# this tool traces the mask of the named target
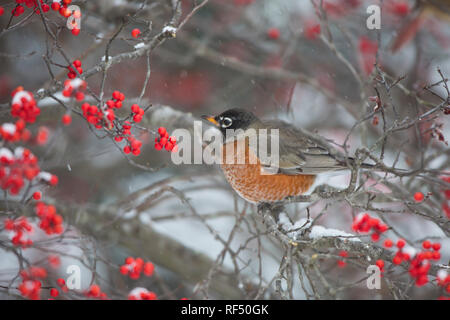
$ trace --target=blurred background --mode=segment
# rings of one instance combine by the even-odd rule
[[[284,214],[293,224],[311,215],[317,225],[354,234],[351,228],[354,217],[362,211],[378,217],[391,227],[386,237],[407,239],[410,246],[419,248],[423,239],[434,239],[442,244],[440,264],[447,265],[450,257],[449,224],[445,209],[448,200],[443,193],[442,175],[449,172],[449,149],[445,140],[449,136],[448,93],[442,80],[450,75],[450,6],[448,1],[356,0],[210,0],[190,16],[192,9],[203,1],[181,0],[181,21],[186,21],[173,39],[167,39],[149,52],[151,75],[140,105],[150,107],[134,134],[143,142],[142,153],[136,157],[124,154],[114,141],[90,126],[82,116],[72,112],[72,124],[66,127],[60,122],[67,109],[80,110],[81,102],[61,96],[61,87],[67,74],[65,58],[60,55],[39,17],[28,7],[22,16],[9,20],[16,1],[0,1],[6,12],[0,18],[0,99],[2,123],[11,121],[10,110],[11,93],[18,85],[34,93],[42,114],[29,129],[36,133],[40,126],[49,128],[49,142],[44,146],[28,145],[39,158],[41,168],[59,176],[59,186],[43,190],[45,200],[56,205],[67,226],[65,234],[50,241],[43,233],[32,234],[37,246],[19,252],[32,264],[43,263],[43,254],[59,254],[63,265],[53,271],[47,285],[54,286],[54,279],[66,276],[65,267],[72,264],[81,265],[83,291],[95,282],[113,299],[124,299],[134,287],[143,287],[155,292],[162,299],[240,298],[263,299],[345,298],[350,299],[437,298],[445,293],[434,283],[421,288],[413,286],[406,270],[390,266],[381,290],[367,290],[365,283],[367,261],[362,253],[354,252],[347,266],[338,267],[340,249],[332,245],[321,249],[305,247],[286,267],[285,259],[293,255],[292,251],[268,232],[255,207],[238,197],[227,184],[218,166],[196,165],[173,165],[168,152],[154,149],[157,128],[164,127],[170,132],[178,128],[193,130],[193,122],[203,114],[216,114],[233,107],[245,108],[261,118],[282,119],[329,139],[342,151],[345,144],[350,155],[358,148],[365,147],[388,166],[418,170],[417,174],[402,177],[380,173],[361,177],[363,195],[350,201],[321,201],[287,206]],[[89,90],[97,94],[101,93],[103,73],[93,68],[99,65],[107,52],[111,57],[138,49],[142,42],[152,41],[173,18],[177,1],[72,1],[82,9],[81,32],[76,37],[65,26],[65,19],[54,10],[44,13],[70,61],[81,59]],[[109,98],[115,89],[124,93],[126,108],[139,99],[148,71],[147,54],[136,58],[126,58],[110,66],[104,84],[104,95]],[[11,250],[4,230],[0,244],[0,283],[6,288],[18,272],[17,251]],[[156,264],[154,277],[131,280],[118,272],[126,256],[141,257]],[[318,274],[307,270],[313,254],[319,254],[319,268],[336,292],[332,294],[325,290]],[[369,5],[376,5],[381,11],[381,28],[370,30],[367,25]],[[342,188],[348,185],[351,174],[320,177],[319,182]],[[411,208],[411,198],[415,191],[432,194],[425,208]],[[385,192],[393,194],[374,202],[380,210],[366,211],[368,198]],[[13,289],[0,290],[0,298],[9,299],[20,297]],[[41,88],[52,91],[67,107],[42,92]],[[387,128],[393,128],[383,146],[379,142]],[[139,38],[131,37],[131,31],[137,27],[143,32]],[[81,294],[70,292],[60,298],[83,298]],[[86,91],[85,101],[94,103],[95,99]],[[377,108],[376,96],[381,99],[383,112]],[[23,209],[23,214],[32,217],[32,210]],[[282,276],[290,269],[289,282]],[[369,237],[363,235],[360,240],[371,243]]]

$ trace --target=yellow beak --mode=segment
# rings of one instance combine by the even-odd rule
[[[210,122],[214,125],[218,127],[219,125],[219,124],[216,120],[214,116],[208,116],[204,115],[200,117]]]

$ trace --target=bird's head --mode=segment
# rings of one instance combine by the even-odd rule
[[[210,122],[220,130],[225,137],[227,128],[228,129],[236,130],[241,129],[245,131],[247,129],[253,124],[259,120],[253,113],[242,109],[237,108],[233,108],[226,111],[216,116],[202,116],[202,118]]]

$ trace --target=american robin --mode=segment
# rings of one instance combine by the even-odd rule
[[[330,152],[328,147],[304,131],[296,128],[289,124],[281,121],[261,121],[251,112],[242,109],[235,108],[226,111],[217,116],[202,116],[202,118],[210,122],[219,129],[224,137],[228,135],[227,129],[237,130],[242,129],[244,133],[245,145],[245,162],[226,163],[226,150],[235,150],[239,138],[224,140],[222,144],[222,158],[221,167],[227,180],[234,190],[244,199],[253,203],[270,203],[280,201],[287,197],[301,195],[308,191],[316,179],[316,175],[325,172],[347,169],[355,162],[353,158],[340,157]],[[258,129],[267,129],[268,135],[271,129],[278,129],[279,145],[279,163],[275,171],[259,158],[252,162],[250,157],[260,154],[248,144],[249,139],[247,132],[258,132]],[[230,142],[235,144],[231,149],[227,149]],[[371,167],[371,164],[363,164],[362,167]],[[234,159],[235,161],[238,153],[235,152]]]

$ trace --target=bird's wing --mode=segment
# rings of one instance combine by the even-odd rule
[[[315,174],[330,171],[334,171],[348,167],[334,155],[330,153],[330,147],[326,145],[321,141],[314,139],[313,134],[308,134],[304,131],[296,128],[290,124],[280,121],[266,121],[263,126],[268,129],[268,145],[270,145],[270,137],[271,129],[279,129],[279,161],[278,168],[274,171],[274,167],[267,163],[262,162],[262,165],[266,167],[269,173],[278,173],[294,175],[301,174]]]

